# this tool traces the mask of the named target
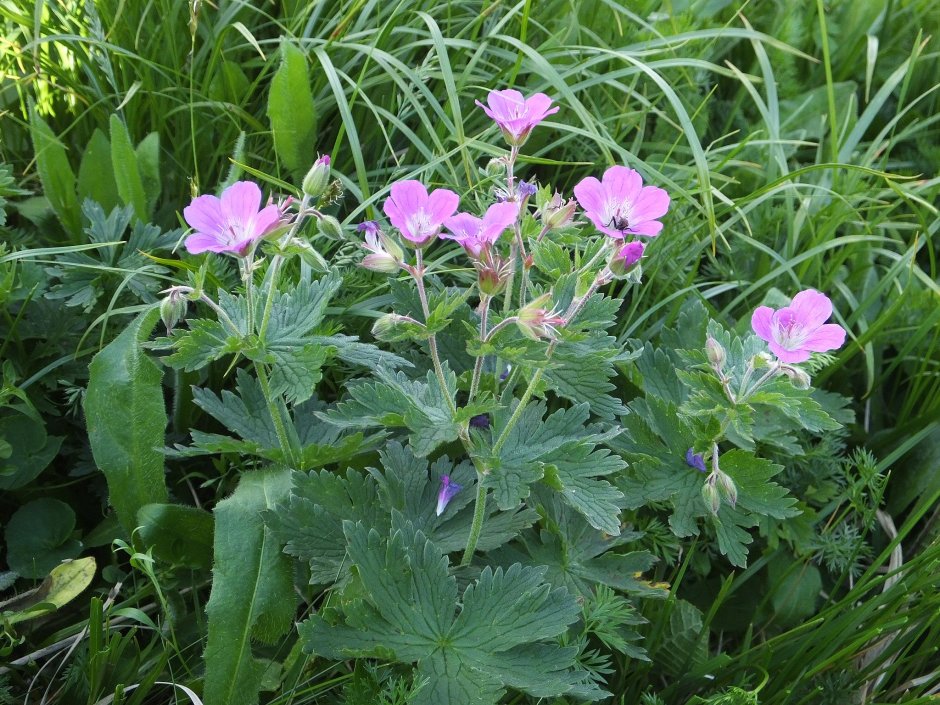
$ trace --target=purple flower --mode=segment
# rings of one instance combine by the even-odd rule
[[[619,275],[627,273],[639,262],[643,255],[645,248],[645,244],[638,241],[631,241],[620,247],[611,259],[609,266],[612,272]]]
[[[462,245],[471,257],[478,258],[484,250],[488,250],[498,239],[501,234],[515,222],[519,211],[519,206],[514,202],[495,203],[490,206],[482,219],[478,218],[467,213],[459,213],[445,220],[444,225],[450,233],[443,233],[442,237],[455,240]]]
[[[537,189],[536,185],[520,179],[517,186],[517,193],[520,200],[531,197],[537,193]]]
[[[613,166],[605,171],[601,181],[593,177],[586,177],[574,187],[575,196],[589,218],[598,230],[614,238],[623,239],[628,233],[652,237],[658,235],[663,226],[657,219],[667,212],[670,202],[668,194],[661,188],[642,185],[642,179],[637,171],[621,166]]]
[[[693,448],[689,448],[686,453],[686,461],[687,465],[701,472],[707,472],[703,454],[698,454],[694,453]]]
[[[482,429],[488,429],[490,426],[490,421],[488,415],[484,414],[480,414],[472,417],[469,422],[469,426]]]
[[[823,352],[841,347],[845,343],[846,331],[839,324],[825,324],[832,314],[832,305],[830,299],[820,292],[811,289],[802,291],[794,296],[789,306],[776,310],[766,306],[757,307],[752,316],[752,328],[757,335],[768,343],[770,349],[783,363],[796,363],[806,361],[812,352]]]
[[[377,236],[380,231],[380,227],[378,222],[373,220],[368,220],[356,225],[356,231],[366,233],[368,235]]]
[[[385,201],[383,209],[394,227],[398,228],[405,238],[419,247],[426,245],[438,235],[445,220],[455,212],[459,203],[459,196],[450,190],[438,189],[429,194],[425,186],[417,180],[405,180],[392,184],[390,197]]]
[[[192,255],[208,251],[244,256],[255,243],[279,225],[281,214],[277,206],[272,204],[261,209],[262,192],[254,182],[239,181],[224,190],[219,198],[208,194],[197,197],[183,211],[184,219],[196,231],[185,240],[185,247]]]
[[[437,516],[441,516],[449,502],[462,488],[462,486],[452,481],[448,475],[442,475],[441,480],[441,485],[438,496],[436,511]]]
[[[476,105],[482,108],[487,115],[496,122],[508,143],[513,146],[521,146],[526,140],[533,127],[550,115],[559,111],[558,107],[550,108],[552,101],[546,94],[538,93],[527,99],[518,91],[509,89],[500,91],[491,91],[487,97],[487,105],[475,100]]]

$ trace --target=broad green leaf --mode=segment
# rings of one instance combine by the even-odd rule
[[[302,346],[272,345],[267,349],[272,358],[272,369],[270,381],[272,395],[283,396],[290,405],[305,401],[313,395],[316,386],[322,378],[321,369],[329,357],[330,349],[316,344],[310,344]]]
[[[93,358],[89,368],[89,382],[84,402],[87,430],[95,462],[104,473],[108,482],[109,498],[125,530],[131,535],[137,525],[137,511],[146,504],[167,502],[167,494],[162,451],[167,418],[161,381],[162,371],[142,350],[141,343],[146,340],[159,318],[159,309],[152,308],[138,316],[119,336]]]
[[[0,608],[4,613],[4,621],[9,624],[15,624],[41,616],[64,606],[80,595],[92,582],[96,569],[95,560],[92,556],[60,563],[54,567],[38,588],[28,591],[0,604]]]
[[[703,624],[703,615],[699,609],[685,600],[679,599],[672,603],[667,630],[660,647],[652,655],[653,659],[669,676],[676,677],[686,674],[689,668],[703,662],[708,656],[707,634],[702,634]]]
[[[127,129],[123,122],[116,114],[112,114],[110,121],[111,161],[117,187],[118,193],[124,203],[133,207],[135,215],[139,220],[148,221],[147,200],[135,150]]]
[[[781,626],[797,626],[816,613],[816,608],[823,585],[820,570],[815,565],[794,560],[792,556],[781,554],[768,564],[768,584],[771,589],[771,605],[773,609],[775,621],[779,620]]]
[[[11,570],[24,577],[37,579],[44,577],[63,560],[74,558],[80,553],[82,544],[71,536],[75,526],[75,515],[70,506],[59,500],[51,498],[40,498],[21,506],[10,519],[5,530],[5,538],[7,546],[6,559]]]
[[[336,659],[364,656],[417,664],[417,674],[430,680],[413,701],[418,705],[457,703],[494,705],[508,686],[536,697],[552,697],[576,690],[584,699],[598,699],[606,695],[602,690],[584,688],[585,674],[574,669],[575,649],[542,640],[557,638],[580,613],[576,601],[563,589],[552,589],[542,581],[544,570],[514,565],[507,570],[486,568],[461,596],[459,612],[457,582],[448,572],[448,561],[434,544],[407,522],[396,526],[388,539],[360,524],[344,523],[349,558],[357,569],[363,597],[347,604],[339,611],[331,609],[310,618],[298,627],[306,651]]]
[[[264,526],[260,515],[286,499],[290,485],[290,472],[286,469],[253,471],[241,476],[238,487],[230,497],[218,503],[214,511],[215,521],[213,582],[209,601],[206,608],[208,617],[208,639],[205,653],[206,673],[204,685],[204,702],[208,705],[253,705],[257,702],[265,665],[253,656],[251,642],[255,640],[272,643],[290,629],[296,604],[293,588],[290,562],[272,532]]]
[[[64,437],[47,435],[44,425],[39,419],[19,413],[7,413],[0,417],[0,438],[6,447],[4,452],[0,454],[0,490],[10,490],[28,485],[49,465],[58,453]]]
[[[148,215],[153,213],[162,189],[162,177],[160,169],[160,141],[158,132],[150,132],[137,146],[135,151],[138,169],[141,178]]]
[[[138,534],[145,545],[153,548],[154,555],[170,564],[187,567],[207,569],[211,567],[212,560],[214,520],[211,513],[195,507],[172,504],[148,504],[139,509],[137,518],[140,529]]]
[[[81,232],[81,220],[79,202],[76,193],[76,177],[68,159],[66,149],[51,129],[39,115],[34,106],[30,106],[30,130],[36,161],[36,165],[45,196],[65,229],[73,236],[78,236]]]
[[[111,145],[106,135],[100,129],[96,128],[82,156],[79,169],[77,186],[79,199],[82,203],[87,199],[97,202],[106,212],[110,212],[121,205],[111,159]]]
[[[281,43],[281,63],[272,80],[268,99],[267,110],[277,156],[296,177],[311,167],[315,159],[317,131],[317,116],[311,89],[305,52],[284,37]]]

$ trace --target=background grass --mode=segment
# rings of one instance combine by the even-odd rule
[[[4,47],[0,55],[0,160],[10,166],[16,185],[34,195],[8,194],[8,247],[21,252],[19,277],[54,263],[39,247],[84,245],[88,238],[61,227],[48,208],[28,127],[30,103],[51,128],[76,173],[97,129],[108,135],[113,114],[120,118],[133,145],[155,131],[159,136],[160,193],[151,218],[165,232],[178,227],[180,210],[196,192],[209,192],[248,169],[275,183],[298,179],[278,158],[267,113],[269,88],[288,40],[306,53],[316,114],[316,150],[330,154],[347,191],[335,212],[345,224],[372,217],[395,178],[468,184],[467,200],[485,202],[490,186],[479,168],[499,152],[497,131],[473,103],[491,89],[511,86],[549,93],[562,109],[525,145],[520,174],[568,193],[577,180],[615,163],[632,165],[674,197],[664,234],[651,245],[645,285],[629,294],[617,333],[621,339],[653,339],[690,297],[701,297],[718,316],[746,327],[753,306],[812,287],[828,293],[851,341],[815,380],[858,401],[844,447],[862,446],[873,454],[878,475],[888,475],[884,508],[899,527],[897,539],[871,520],[864,530],[878,550],[851,581],[847,574],[813,618],[801,626],[759,625],[727,637],[713,622],[738,595],[763,589],[772,552],[741,575],[723,575],[687,655],[707,643],[709,657],[679,679],[655,655],[657,629],[677,618],[669,603],[648,613],[652,665],[620,664],[621,702],[679,702],[732,685],[757,688],[761,703],[914,702],[938,690],[937,493],[940,489],[940,295],[937,254],[940,136],[939,8],[929,0],[865,2],[582,1],[460,2],[357,0],[338,2],[31,2],[0,0]],[[128,282],[145,274],[171,281],[175,267],[99,259],[75,264],[101,277],[100,294],[88,309],[65,308],[42,287],[6,298],[3,354],[13,363],[19,384],[49,418],[49,432],[80,439],[75,402],[84,384],[87,356],[110,338],[138,303],[122,297]],[[102,647],[113,663],[74,652],[57,673],[13,672],[13,684],[58,688],[74,679],[90,703],[120,682],[198,679],[206,575],[160,572],[120,572],[128,584],[107,611],[142,631],[132,640]],[[70,496],[88,469],[83,442],[73,439],[40,482],[0,501],[3,520],[33,496]],[[306,671],[287,652],[271,652],[295,665],[273,702],[319,702],[343,677]],[[384,289],[371,275],[351,274],[343,303],[366,325],[389,302]],[[212,469],[174,475],[175,490],[210,506],[227,488]],[[28,635],[35,649],[80,632],[86,623],[72,611]],[[78,512],[87,547],[101,519],[100,485]],[[175,430],[187,429],[185,379],[175,378]],[[28,306],[57,321],[56,332],[29,329]],[[168,692],[140,688],[134,701],[164,702]],[[693,550],[667,579],[679,586]],[[840,517],[840,501],[835,498],[820,516]],[[128,557],[113,558],[112,586]],[[903,567],[890,565],[893,548],[903,553]],[[336,243],[339,262],[352,250]]]

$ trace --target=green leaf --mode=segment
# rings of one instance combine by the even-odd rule
[[[195,507],[171,504],[149,504],[140,508],[137,515],[139,527],[139,536],[146,546],[153,548],[154,555],[172,565],[194,568],[207,569],[211,567],[212,557],[214,521],[211,513]]]
[[[50,498],[41,498],[23,505],[14,513],[6,527],[5,536],[7,547],[7,562],[11,570],[24,577],[36,579],[44,577],[63,560],[74,558],[81,552],[82,544],[71,537],[75,526],[75,515],[70,506],[59,500]]]
[[[87,557],[74,560],[68,560],[55,566],[38,588],[18,595],[14,598],[0,603],[0,609],[4,614],[4,622],[11,625],[41,616],[64,606],[80,595],[91,583],[95,575],[96,565],[94,557]]]
[[[187,319],[189,330],[177,329],[169,339],[160,339],[171,341],[175,348],[174,352],[164,360],[170,367],[187,371],[197,370],[226,355],[238,352],[242,347],[241,337],[237,336],[227,327],[218,321],[210,319]]]
[[[551,697],[577,689],[583,697],[585,674],[573,669],[576,649],[542,641],[559,636],[580,613],[577,604],[564,589],[552,589],[542,581],[543,570],[514,565],[507,570],[484,568],[478,580],[468,586],[461,597],[459,613],[457,583],[448,571],[448,562],[437,547],[409,523],[399,524],[388,539],[362,525],[346,522],[344,528],[349,554],[362,584],[362,598],[344,606],[341,613],[332,610],[313,616],[298,627],[306,651],[336,659],[364,656],[417,664],[417,674],[430,680],[413,701],[418,705],[445,703],[495,704],[508,686],[536,697]],[[589,691],[587,699],[604,697],[602,690]]]
[[[813,564],[796,561],[790,556],[780,554],[768,564],[767,584],[771,587],[771,605],[773,609],[775,621],[779,620],[782,626],[797,626],[816,613],[816,607],[823,586],[820,570]]]
[[[110,212],[121,205],[111,160],[111,146],[107,137],[100,129],[96,127],[83,154],[79,169],[77,185],[79,201],[83,202],[87,199],[97,202],[106,212]]]
[[[252,705],[256,704],[265,666],[252,655],[251,641],[255,639],[271,643],[291,629],[295,606],[290,563],[273,534],[262,522],[261,513],[287,498],[290,485],[289,470],[256,470],[241,476],[238,487],[230,497],[218,503],[215,509],[214,561],[212,590],[206,609],[208,617],[208,639],[205,653],[206,673],[204,684],[204,702],[208,705]]]
[[[672,604],[667,631],[660,646],[653,655],[654,660],[670,677],[678,677],[686,674],[689,668],[705,661],[708,656],[707,639],[702,634],[704,622],[702,612],[692,604],[679,598]]]
[[[603,335],[593,335],[577,341],[567,341],[558,348],[545,373],[545,378],[551,388],[559,395],[576,403],[588,403],[593,413],[607,420],[612,420],[626,413],[626,408],[621,401],[609,394],[617,388],[608,380],[616,374],[614,363],[631,359],[634,355],[620,355],[615,338]]]
[[[110,122],[111,161],[119,195],[124,203],[133,207],[135,215],[139,220],[148,221],[147,201],[135,150],[127,129],[123,122],[116,114],[112,114]]]
[[[317,116],[311,89],[305,52],[285,38],[281,41],[281,63],[272,81],[267,106],[267,114],[270,121],[276,155],[296,177],[311,167],[315,158],[317,127]]]
[[[159,309],[152,308],[138,316],[119,336],[93,358],[89,368],[89,381],[84,403],[87,429],[95,463],[106,475],[110,502],[115,508],[122,525],[130,535],[136,527],[137,511],[146,504],[167,502],[167,494],[162,451],[167,418],[161,381],[162,371],[143,351],[141,345],[149,335],[159,318]]]
[[[329,357],[330,349],[316,344],[309,344],[301,347],[291,346],[270,346],[268,349],[272,359],[272,369],[270,381],[272,395],[283,396],[290,405],[305,401],[313,395],[316,386],[322,378],[321,369]]]
[[[342,278],[332,273],[314,282],[301,282],[292,290],[276,293],[272,308],[272,312],[265,337],[267,343],[291,341],[302,338],[321,323],[330,300],[342,284]]]
[[[29,115],[29,126],[35,154],[37,171],[46,197],[64,228],[73,236],[78,236],[81,232],[81,219],[78,199],[76,193],[76,177],[68,159],[66,149],[51,129],[40,117],[34,106],[30,106]]]
[[[58,453],[64,437],[48,436],[42,422],[38,419],[19,413],[0,415],[0,437],[6,446],[5,453],[0,454],[0,490],[16,489],[28,485],[49,465]]]
[[[160,167],[160,142],[159,133],[155,131],[147,135],[137,146],[135,151],[137,163],[145,197],[147,213],[153,213],[162,189],[162,177]]]

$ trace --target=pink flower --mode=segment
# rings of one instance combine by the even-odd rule
[[[261,209],[262,192],[254,182],[239,181],[224,190],[219,198],[213,195],[203,195],[196,198],[183,211],[184,219],[196,231],[185,240],[185,248],[193,255],[207,251],[244,256],[253,245],[280,224],[281,214],[277,206],[272,204]]]
[[[455,212],[459,203],[459,196],[450,190],[437,189],[429,195],[424,185],[416,180],[405,180],[392,184],[390,197],[385,201],[383,209],[394,227],[398,228],[405,238],[419,247],[426,245],[438,235],[445,220]]]
[[[598,230],[614,238],[622,239],[629,233],[652,237],[658,235],[664,226],[657,220],[667,212],[670,202],[668,194],[661,188],[642,185],[642,179],[637,171],[621,166],[613,166],[606,170],[601,181],[593,177],[586,177],[574,187],[575,196],[589,218]]]
[[[752,315],[752,328],[759,337],[767,342],[771,351],[784,363],[796,363],[806,361],[812,352],[823,352],[841,347],[845,342],[846,332],[839,324],[825,324],[832,314],[831,300],[822,293],[811,289],[800,292],[794,296],[789,306],[776,310],[766,306],[758,307]]]
[[[491,205],[482,219],[476,217],[467,213],[459,213],[447,219],[444,224],[449,233],[442,234],[442,237],[455,240],[474,258],[479,258],[482,252],[489,249],[498,239],[505,230],[512,226],[518,216],[519,208],[517,203],[508,201]]]
[[[487,106],[476,100],[475,104],[483,109],[487,116],[495,121],[509,144],[517,147],[522,145],[526,140],[533,127],[550,115],[559,111],[558,107],[550,108],[552,101],[546,94],[538,93],[527,99],[518,91],[509,89],[500,91],[491,91],[487,98]]]

